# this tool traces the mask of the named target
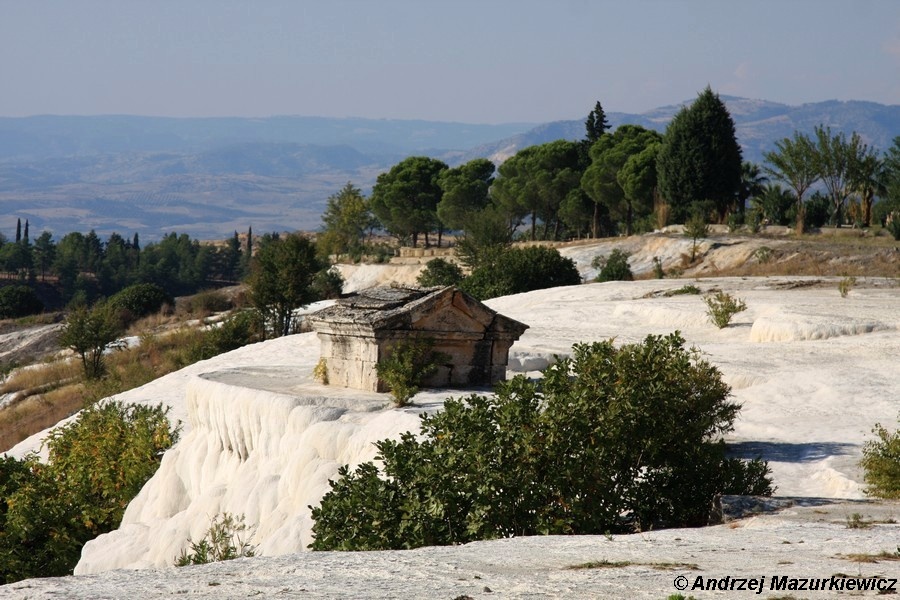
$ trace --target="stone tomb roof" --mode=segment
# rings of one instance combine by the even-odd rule
[[[349,333],[354,330],[361,334],[368,333],[373,334],[378,331],[414,330],[452,333],[477,330],[506,334],[516,340],[529,326],[497,313],[474,298],[453,286],[424,288],[399,286],[373,288],[339,300],[333,305],[310,315],[310,322],[316,331],[331,330]]]

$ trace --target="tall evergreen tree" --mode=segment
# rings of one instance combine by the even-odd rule
[[[599,101],[597,101],[594,108],[589,114],[585,122],[586,135],[585,140],[591,145],[599,139],[610,127],[604,111]]]
[[[16,232],[16,236],[15,241],[17,244],[21,242],[22,234],[22,226],[20,217],[17,221]]]
[[[721,222],[734,203],[741,185],[742,153],[736,138],[734,123],[724,103],[708,86],[698,97],[691,106],[682,108],[668,125],[657,159],[659,192],[669,204],[676,219],[684,219],[695,203],[711,200]]]

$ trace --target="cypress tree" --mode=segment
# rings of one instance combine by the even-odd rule
[[[659,191],[669,204],[676,219],[684,219],[693,207],[702,207],[704,202],[710,201],[721,222],[734,205],[741,183],[742,152],[736,138],[734,123],[722,100],[708,86],[691,106],[682,108],[675,116],[667,128],[657,159]]]
[[[15,242],[18,243],[21,241],[22,233],[22,229],[21,218],[17,219],[16,235]]]

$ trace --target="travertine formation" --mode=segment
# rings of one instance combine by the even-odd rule
[[[319,337],[330,384],[371,391],[387,391],[384,383],[378,379],[376,365],[390,354],[392,348],[401,341],[416,338],[429,339],[433,344],[433,349],[448,358],[424,384],[433,387],[450,387],[488,385],[505,379],[509,348],[529,326],[497,313],[467,294],[452,286],[441,288],[384,287],[366,290],[309,316],[309,321]]]

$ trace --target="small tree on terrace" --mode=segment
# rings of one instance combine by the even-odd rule
[[[74,310],[69,314],[59,340],[60,346],[69,348],[78,354],[82,362],[85,376],[88,380],[100,379],[105,373],[103,354],[109,344],[116,340],[121,331],[118,318],[113,309],[105,304],[100,304],[90,309],[81,307]]]
[[[252,302],[265,321],[267,331],[278,337],[293,333],[295,328],[294,311],[315,300],[316,296],[312,285],[315,275],[321,268],[316,256],[316,247],[310,240],[298,234],[291,234],[283,238],[275,236],[264,236],[254,260],[248,283],[251,291]]]
[[[338,193],[334,194],[328,198],[326,209],[322,217],[324,228],[323,232],[318,241],[321,250],[324,255],[348,253],[352,254],[361,252],[364,240],[368,232],[376,226],[376,221],[370,210],[368,201],[362,194],[360,189],[348,182]]]

